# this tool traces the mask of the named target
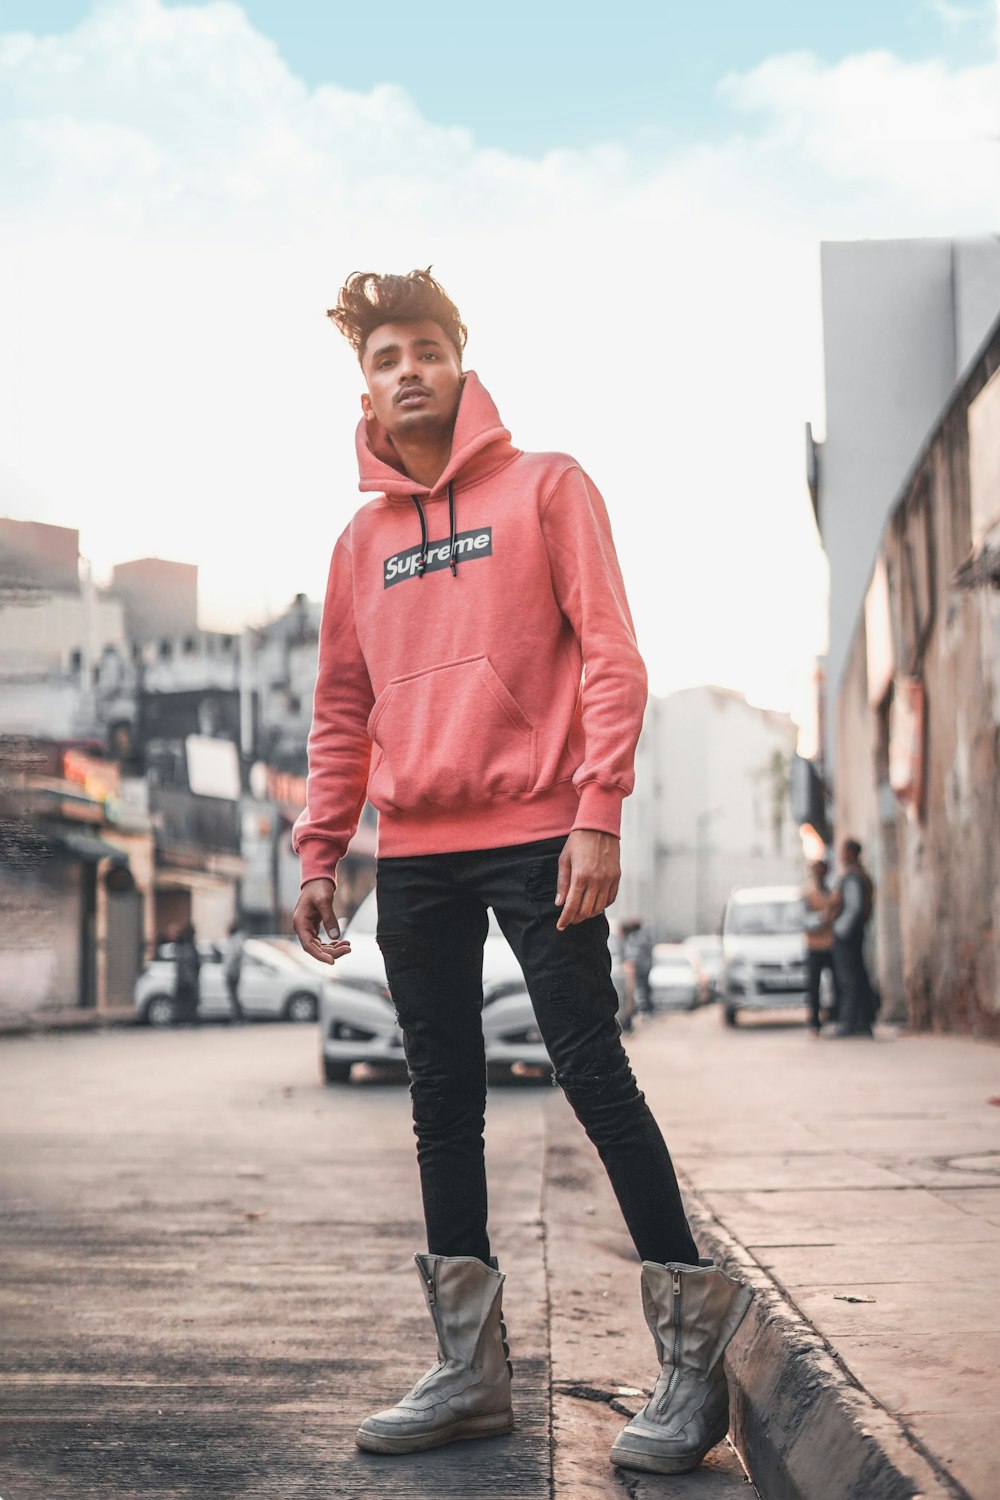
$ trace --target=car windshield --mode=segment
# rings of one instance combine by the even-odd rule
[[[775,900],[755,902],[735,902],[730,906],[726,920],[726,933],[742,935],[780,935],[800,933],[804,928],[804,906],[800,900]]]
[[[375,935],[377,922],[377,909],[375,891],[366,896],[349,922],[349,936],[362,935]],[[489,912],[488,936],[492,938],[503,937],[492,909]]]

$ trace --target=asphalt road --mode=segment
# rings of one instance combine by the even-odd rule
[[[0,1494],[4,1500],[158,1500],[211,1496],[301,1500],[340,1496],[541,1497],[681,1496],[717,1500],[752,1494],[731,1450],[719,1448],[699,1474],[675,1481],[615,1475],[606,1449],[636,1394],[656,1377],[639,1307],[637,1266],[599,1167],[558,1091],[538,1082],[492,1089],[488,1130],[494,1247],[508,1276],[504,1303],[515,1367],[516,1433],[403,1460],[361,1454],[352,1440],[359,1417],[399,1396],[435,1357],[412,1255],[423,1243],[407,1091],[399,1080],[373,1079],[330,1089],[320,1084],[314,1027],[260,1026],[157,1032],[141,1029],[6,1039],[0,1046],[0,1278]]]

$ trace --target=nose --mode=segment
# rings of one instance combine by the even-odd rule
[[[401,355],[398,370],[398,381],[400,385],[417,381],[420,374],[418,369],[416,356],[411,352],[406,352]]]

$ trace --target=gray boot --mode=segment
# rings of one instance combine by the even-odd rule
[[[418,1253],[415,1259],[437,1335],[440,1360],[396,1406],[368,1417],[355,1435],[359,1447],[373,1453],[396,1454],[426,1450],[459,1439],[498,1435],[512,1430],[511,1377],[501,1311],[501,1290],[505,1277],[494,1267],[472,1257],[445,1257]]]
[[[652,1396],[646,1407],[620,1433],[611,1450],[611,1462],[619,1467],[657,1473],[682,1473],[697,1468],[711,1448],[725,1438],[729,1425],[729,1397],[722,1356],[748,1309],[753,1296],[752,1289],[734,1280],[710,1261],[701,1261],[697,1268],[677,1263],[643,1263],[641,1280],[644,1311],[662,1368]]]

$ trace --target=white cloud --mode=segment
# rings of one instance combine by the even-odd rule
[[[980,21],[986,12],[986,8],[982,6],[967,6],[950,3],[950,0],[925,0],[925,8],[939,19],[950,32],[958,31],[966,26]]]
[[[803,485],[802,422],[821,411],[817,247],[819,237],[988,231],[996,227],[995,67],[953,72],[875,54],[828,67],[805,54],[773,59],[721,86],[735,126],[724,143],[639,158],[616,146],[531,160],[479,147],[470,132],[430,124],[401,89],[307,89],[234,4],[165,9],[155,0],[110,0],[63,37],[0,37],[0,198],[8,205],[0,270],[0,316],[13,335],[0,350],[0,398],[16,418],[4,464],[49,497],[44,518],[82,526],[84,546],[104,568],[124,556],[157,553],[201,562],[206,617],[259,616],[301,588],[320,590],[330,545],[357,503],[351,436],[359,386],[358,371],[322,315],[349,270],[434,264],[471,323],[470,354],[522,446],[569,448],[589,467],[609,498],[643,645],[659,688],[720,677],[780,700],[821,638],[822,569]]]

